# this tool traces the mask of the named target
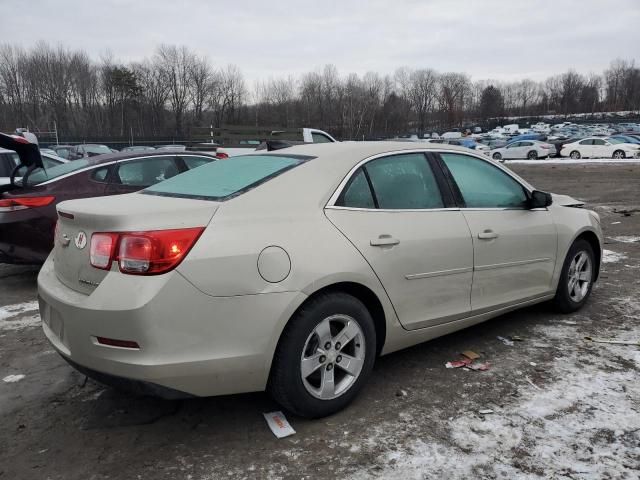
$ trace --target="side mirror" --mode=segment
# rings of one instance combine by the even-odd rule
[[[534,190],[531,194],[529,202],[529,208],[531,209],[542,208],[546,208],[552,204],[552,195],[546,192]]]

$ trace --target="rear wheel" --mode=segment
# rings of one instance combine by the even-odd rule
[[[532,150],[533,151],[528,152],[527,158],[531,160],[534,160],[538,158],[538,155],[536,151]]]
[[[570,248],[565,259],[554,302],[560,311],[568,313],[578,310],[585,304],[590,294],[592,289],[596,266],[594,260],[594,254],[591,246],[586,240],[578,239]]]
[[[376,353],[376,334],[373,321],[367,308],[356,298],[340,292],[321,294],[301,308],[293,317],[283,333],[277,348],[269,381],[268,390],[275,400],[290,412],[303,417],[316,418],[332,414],[344,408],[354,399],[371,373]]]
[[[580,152],[573,150],[570,154],[570,158],[573,159],[580,159],[581,157],[581,156]]]
[[[623,159],[625,158],[625,154],[624,151],[620,150],[615,150],[612,156],[612,158],[617,159]]]
[[[500,160],[502,159],[502,155],[499,153],[497,152],[493,154],[492,157],[495,160]]]

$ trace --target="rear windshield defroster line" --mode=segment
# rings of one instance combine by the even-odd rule
[[[265,154],[263,155],[245,155],[232,157],[224,160],[219,160],[206,164],[154,185],[139,192],[143,194],[172,197],[217,201],[224,201],[242,194],[316,157],[303,155]]]

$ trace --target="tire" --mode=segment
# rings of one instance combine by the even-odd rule
[[[612,158],[615,159],[624,159],[625,157],[625,152],[621,150],[617,150],[613,152]]]
[[[281,336],[274,357],[267,389],[270,394],[280,405],[293,414],[308,418],[318,418],[332,414],[346,407],[357,395],[371,374],[376,354],[376,332],[371,314],[361,301],[350,295],[340,292],[329,292],[318,296],[303,306],[292,318]],[[357,334],[345,344],[339,344],[340,338],[348,338],[347,331]],[[319,335],[316,329],[325,332],[328,323],[331,335]],[[303,378],[303,364],[311,373]],[[353,376],[343,367],[351,365]],[[334,379],[333,389],[329,380]],[[322,366],[316,367],[315,360]],[[350,357],[347,364],[344,357]],[[327,342],[332,346],[328,349]]]
[[[537,160],[538,159],[538,155],[536,151],[535,150],[531,150],[533,151],[528,152],[527,157],[527,159],[533,160]]]
[[[570,158],[573,159],[580,159],[581,157],[581,155],[579,151],[575,151],[575,150],[570,153]]]
[[[555,297],[554,302],[558,310],[564,313],[568,313],[576,311],[583,307],[590,295],[596,270],[595,257],[592,247],[586,240],[577,239],[570,248],[565,259]],[[584,274],[584,280],[576,279],[575,271],[576,261],[586,255],[587,259],[578,272]],[[580,293],[572,287],[575,284]]]
[[[499,153],[497,152],[492,155],[492,157],[495,161],[496,160],[500,161],[502,159],[502,155]]]

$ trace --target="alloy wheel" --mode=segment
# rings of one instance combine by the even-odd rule
[[[592,267],[589,255],[584,251],[579,251],[574,257],[570,264],[567,279],[568,293],[572,301],[579,303],[588,293],[592,279]]]
[[[579,159],[580,157],[580,153],[576,151],[574,151],[570,153],[570,158],[575,159]]]
[[[365,344],[363,330],[355,319],[347,315],[337,314],[323,319],[315,328],[308,337],[305,343],[301,357],[300,366],[301,377],[305,388],[312,396],[322,400],[329,400],[337,398],[346,392],[357,380],[363,368],[365,357]]]

